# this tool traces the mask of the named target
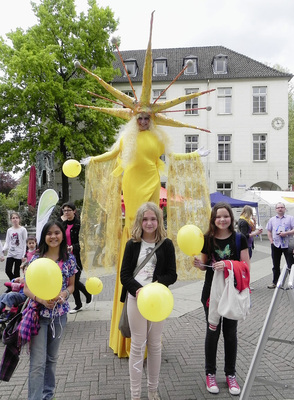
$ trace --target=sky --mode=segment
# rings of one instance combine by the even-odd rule
[[[97,0],[98,6],[103,7],[109,6],[114,13],[115,18],[119,20],[119,26],[115,36],[121,36],[121,50],[146,49],[148,42],[151,12],[155,10],[153,30],[152,48],[163,48],[222,45],[232,50],[271,66],[278,65],[294,74],[294,0],[186,0],[182,2],[169,0]],[[38,22],[31,9],[30,0],[0,0],[0,36],[5,38],[5,34],[20,27],[25,30]],[[87,0],[76,0],[76,9],[78,13],[87,10]],[[38,4],[40,0],[34,0]]]

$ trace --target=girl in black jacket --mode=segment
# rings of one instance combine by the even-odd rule
[[[156,322],[151,322],[145,319],[140,313],[137,306],[137,297],[140,290],[144,285],[153,282],[158,282],[167,286],[174,283],[177,278],[174,246],[171,240],[167,238],[151,258],[134,278],[133,273],[137,265],[141,264],[153,247],[162,239],[166,237],[166,233],[163,223],[162,212],[156,204],[147,201],[138,209],[132,233],[132,239],[127,242],[121,268],[121,282],[123,286],[121,297],[121,301],[124,302],[127,294],[128,298],[127,308],[131,335],[131,344],[129,364],[131,391],[132,400],[136,400],[140,399],[141,391],[141,381],[146,343],[147,345],[148,400],[161,400],[157,391],[161,361],[161,338],[164,325],[164,321]]]

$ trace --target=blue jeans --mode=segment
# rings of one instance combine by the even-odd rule
[[[0,296],[0,312],[6,305],[10,308],[14,307],[12,306],[17,306],[22,303],[26,300],[26,295],[22,293],[16,292],[8,292],[10,293],[5,293]]]
[[[55,374],[58,356],[58,352],[62,334],[67,321],[67,314],[65,314],[60,317],[56,317],[53,323],[55,328],[55,332],[53,332],[50,324],[52,320],[49,318],[40,317],[40,329],[37,335],[32,337],[31,341],[30,364],[28,386],[28,400],[50,400],[53,398],[55,389]],[[53,337],[53,333],[55,333],[55,337]]]

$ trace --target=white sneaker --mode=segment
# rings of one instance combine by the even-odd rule
[[[81,307],[77,308],[79,307],[76,307],[68,312],[70,313],[68,314],[74,314],[78,312],[83,310],[83,309],[82,305]]]
[[[91,305],[93,302],[93,295],[91,295],[91,299],[90,302],[86,302],[85,307],[84,305],[84,309],[88,309]]]

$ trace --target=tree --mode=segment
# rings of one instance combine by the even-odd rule
[[[12,210],[19,212],[21,217],[21,223],[24,225],[30,225],[35,215],[35,211],[30,209],[26,202],[27,201],[27,197],[29,178],[29,171],[16,181],[13,179],[13,188],[6,194],[0,191],[0,233],[4,233],[8,228],[9,214]]]
[[[289,83],[288,96],[288,159],[289,179],[289,183],[293,185],[294,183],[294,88],[292,80],[291,79]],[[289,73],[290,76],[290,71],[287,69],[277,64],[272,67],[282,72]]]
[[[74,65],[76,59],[107,81],[111,81],[115,72],[112,67],[113,49],[109,41],[110,36],[116,29],[117,23],[110,8],[98,8],[95,0],[88,0],[89,8],[87,13],[76,14],[74,0],[42,0],[39,6],[32,2],[32,8],[38,19],[38,24],[30,28],[25,32],[19,28],[14,32],[6,34],[12,43],[7,43],[0,36],[0,69],[4,75],[0,79],[0,154],[5,154],[5,158],[0,161],[4,168],[11,171],[26,170],[35,160],[36,152],[43,150],[54,151],[58,171],[68,157],[79,159],[91,155],[96,155],[105,151],[113,142],[121,121],[112,117],[85,109],[77,109],[74,104],[93,104],[87,90],[105,96],[105,90],[92,78],[84,75],[81,70],[76,71]],[[62,173],[63,201],[68,201],[68,178]],[[95,99],[98,106],[105,106],[107,101]]]
[[[17,184],[17,181],[8,173],[4,172],[0,172],[0,193],[2,193],[6,195],[7,196],[11,190],[15,188]]]
[[[289,181],[293,186],[294,184],[294,87],[290,83],[290,87],[288,95],[289,97],[288,107],[289,131]]]

